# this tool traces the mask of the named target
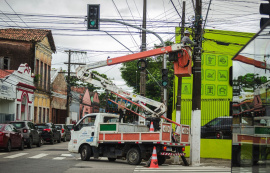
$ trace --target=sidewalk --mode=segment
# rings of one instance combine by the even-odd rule
[[[225,159],[208,158],[201,158],[200,161],[200,166],[206,166],[223,167],[231,167],[231,160]],[[171,159],[167,159],[165,163],[168,164],[174,164],[174,157],[169,158]],[[180,156],[179,160],[181,165],[183,165],[183,162]],[[190,163],[189,160],[189,158],[186,158],[187,162]]]

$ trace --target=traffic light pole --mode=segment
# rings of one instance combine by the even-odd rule
[[[100,22],[111,22],[118,23],[128,26],[144,31],[148,33],[150,33],[156,36],[161,42],[161,46],[165,47],[165,44],[162,38],[156,33],[147,29],[133,25],[130,24],[125,22],[112,19],[100,19]],[[167,105],[167,89],[165,86],[163,90],[164,92],[163,103],[164,103],[166,107]],[[167,59],[166,54],[164,54],[163,57],[163,69],[167,69],[167,63],[166,65]],[[166,114],[165,112],[164,117],[167,117],[167,113]]]

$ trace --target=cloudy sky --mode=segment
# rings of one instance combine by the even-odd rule
[[[113,19],[120,20],[138,26],[142,25],[142,20],[143,0],[46,0],[0,0],[0,28],[25,28],[48,29],[52,30],[53,35],[57,51],[53,56],[52,67],[67,69],[67,65],[63,64],[67,61],[68,55],[64,50],[74,50],[87,52],[87,54],[72,54],[72,62],[82,62],[89,63],[104,60],[108,57],[112,58],[132,53],[114,39],[116,39],[124,45],[134,52],[140,51],[141,39],[139,30],[114,23],[102,22],[100,26],[100,31],[87,31],[85,17],[87,14],[87,4],[100,4],[101,19]],[[248,0],[213,0],[211,3],[205,28],[211,29],[228,30],[246,32],[259,32],[259,21],[262,16],[259,13],[259,7],[260,1]],[[147,5],[147,29],[155,32],[160,35],[164,41],[169,40],[174,41],[174,35],[175,27],[178,27],[181,21],[182,7],[182,0],[148,0]],[[105,67],[97,69],[100,73],[104,73],[118,85],[125,89],[128,89],[122,79],[119,71],[120,65]],[[194,10],[192,2],[196,0],[186,0],[186,27],[190,27],[194,16]],[[147,49],[152,49],[155,44],[160,44],[159,40],[151,34],[147,34]],[[205,20],[210,0],[203,0],[203,19]]]

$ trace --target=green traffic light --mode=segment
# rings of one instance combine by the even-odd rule
[[[168,82],[164,81],[162,82],[162,86],[167,86]]]
[[[96,25],[95,24],[95,21],[91,21],[90,24],[92,26]]]

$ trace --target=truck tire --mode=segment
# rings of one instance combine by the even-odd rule
[[[127,157],[127,162],[131,165],[136,165],[140,164],[142,159],[141,157],[141,153],[139,149],[137,148],[132,148],[127,152],[126,159]]]
[[[90,159],[91,153],[91,149],[89,145],[84,145],[80,151],[81,156],[81,160],[84,161],[88,161]]]
[[[159,156],[157,157],[158,161],[158,165],[161,165],[165,163],[166,159],[166,157],[164,156]]]

